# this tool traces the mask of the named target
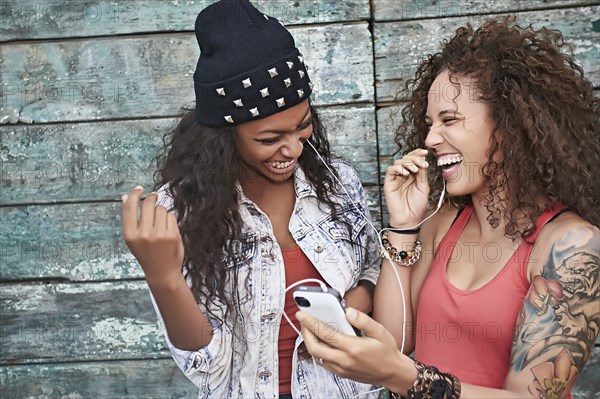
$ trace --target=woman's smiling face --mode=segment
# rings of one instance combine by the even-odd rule
[[[304,142],[310,138],[313,132],[312,117],[308,99],[299,104],[265,118],[240,124],[236,129],[236,142],[241,161],[241,178],[260,179],[272,183],[278,183],[285,182],[292,176],[304,147]]]
[[[446,181],[447,192],[451,195],[458,196],[474,194],[479,192],[483,189],[485,181],[482,171],[483,166],[488,162],[489,151],[491,144],[491,137],[495,124],[490,115],[490,107],[480,99],[474,80],[467,77],[454,75],[451,83],[449,73],[447,69],[439,74],[429,89],[426,122],[430,129],[424,143],[433,153],[437,159],[438,165],[442,167],[442,176]]]

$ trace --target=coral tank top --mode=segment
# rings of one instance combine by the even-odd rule
[[[291,394],[292,358],[297,334],[282,315],[279,333],[278,347],[279,359],[279,395]],[[304,279],[313,278],[323,281],[324,280],[311,262],[299,247],[294,247],[289,249],[282,249],[285,271],[285,280],[287,286]],[[299,310],[292,296],[293,288],[286,293],[285,300],[284,311],[299,331],[301,327],[294,314]],[[315,283],[307,283],[302,285],[314,286],[319,285]]]
[[[505,265],[493,279],[480,288],[472,290],[462,290],[457,288],[447,279],[446,268],[456,243],[472,213],[472,205],[464,208],[438,246],[431,268],[420,292],[417,310],[415,338],[415,359],[423,363],[436,366],[440,371],[452,373],[465,383],[494,388],[502,388],[509,369],[513,335],[518,314],[530,286],[527,276],[527,264],[536,238],[541,228],[559,213],[565,210],[565,206],[558,203],[540,215],[536,221],[536,227],[532,235],[522,242]]]

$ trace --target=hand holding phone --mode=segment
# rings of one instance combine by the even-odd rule
[[[338,331],[351,336],[356,336],[357,334],[346,318],[342,299],[339,293],[334,289],[330,288],[326,291],[322,291],[321,287],[303,286],[299,286],[293,293],[294,300],[300,309],[328,326],[337,332]]]

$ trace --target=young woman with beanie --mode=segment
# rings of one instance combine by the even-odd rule
[[[123,197],[123,232],[126,243],[142,267],[159,317],[165,325],[167,343],[178,366],[198,388],[201,398],[368,398],[373,386],[334,376],[302,351],[301,338],[282,316],[285,312],[299,328],[294,315],[297,308],[287,287],[305,278],[319,279],[342,294],[349,305],[370,312],[373,288],[380,272],[375,235],[364,216],[369,215],[365,193],[355,171],[343,162],[332,159],[326,135],[310,99],[312,86],[306,67],[290,33],[275,18],[262,14],[246,0],[223,0],[204,9],[197,17],[195,31],[201,51],[194,77],[196,108],[185,114],[173,132],[168,135],[159,162],[157,192],[149,193],[139,206],[143,190],[139,186]]]
[[[362,312],[348,310],[348,320],[366,333],[367,337],[324,336],[319,329],[320,324],[308,315],[299,314],[307,348],[326,368],[348,378],[382,385],[407,398],[568,398],[593,349],[600,329],[600,187],[596,178],[600,165],[600,100],[565,45],[559,31],[517,27],[510,19],[488,22],[476,30],[468,25],[457,30],[452,40],[444,41],[442,50],[422,61],[411,84],[412,95],[403,112],[404,124],[399,128],[398,143],[406,144],[405,155],[386,170],[384,189],[392,226],[385,241],[387,254],[383,264],[374,299],[374,321]],[[436,202],[445,186],[450,200],[419,228],[412,228],[425,218],[428,203]],[[414,349],[414,359],[407,357]]]

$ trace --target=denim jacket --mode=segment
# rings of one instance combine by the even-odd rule
[[[247,239],[241,244],[237,261],[238,281],[243,282],[227,290],[239,300],[240,310],[234,328],[210,319],[215,332],[208,345],[196,351],[181,350],[173,346],[165,330],[166,341],[175,361],[184,373],[199,389],[199,398],[278,398],[278,335],[283,312],[286,283],[283,258],[268,218],[253,202],[246,198],[238,184],[238,197],[239,209],[244,225],[242,230]],[[355,171],[349,165],[335,160],[333,165],[351,198],[344,194],[333,200],[340,204],[342,210],[337,215],[352,224],[352,237],[348,237],[347,228],[333,221],[328,207],[318,202],[315,191],[299,167],[295,172],[296,203],[289,224],[289,229],[297,244],[312,262],[327,284],[343,295],[361,280],[377,283],[380,263],[376,245],[376,234],[355,208],[355,203],[366,216],[370,217],[365,194]],[[310,358],[298,360],[297,348],[303,340],[298,336],[293,357],[292,394],[295,399],[331,398],[353,399],[376,398],[378,393],[365,393],[378,387],[341,378],[324,369]],[[159,191],[158,204],[170,208],[172,200],[164,188]],[[162,323],[162,318],[155,303],[155,309]],[[213,312],[223,313],[211,308]]]

